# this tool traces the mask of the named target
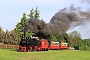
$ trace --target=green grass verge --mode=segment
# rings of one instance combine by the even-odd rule
[[[0,49],[0,60],[90,60],[90,51],[82,51],[68,50],[62,50],[64,51],[60,50],[51,50],[47,51],[33,52],[17,52],[16,50],[12,49]]]

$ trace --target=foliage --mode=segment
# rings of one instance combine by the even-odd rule
[[[69,37],[67,33],[64,33],[60,35],[50,35],[52,41],[53,40],[54,41],[65,42],[69,43]]]
[[[30,11],[30,14],[26,16],[28,16],[30,18],[34,18],[34,11],[33,7]]]
[[[2,34],[2,29],[0,25],[0,42],[2,42],[2,36],[1,38]]]
[[[7,44],[18,44],[19,40],[18,42],[19,39],[18,38],[17,32],[13,30],[11,31],[6,30],[5,32],[3,31],[1,31],[0,38],[0,42]]]
[[[81,39],[80,33],[78,31],[74,31],[69,34],[69,35],[71,38],[69,42],[71,46],[71,47],[75,47],[73,46],[76,45]]]
[[[37,19],[41,18],[40,17],[39,15],[40,15],[39,11],[40,12],[38,9],[38,8],[37,6],[34,12],[35,12],[34,18]]]
[[[24,33],[23,34],[24,25],[27,20],[27,18],[26,13],[23,13],[23,15],[20,21],[21,22],[18,22],[15,29],[18,33],[18,36],[21,37],[22,37]]]
[[[36,7],[36,9],[31,8],[33,9],[31,9],[29,14],[27,16],[30,18],[39,19],[40,17],[40,10],[39,12],[38,7]]]
[[[90,40],[88,39],[83,39],[85,40],[81,39],[80,33],[76,31],[74,31],[69,34],[69,35],[71,38],[70,42],[69,42],[71,47],[74,47],[76,51],[77,50],[84,50],[89,51],[90,49]]]
[[[50,35],[50,39],[53,41],[56,41],[57,40],[55,35]]]
[[[83,50],[85,50],[90,51],[90,39],[84,39],[83,42]]]
[[[56,37],[59,42],[66,42],[64,38],[64,35],[62,34],[58,36],[56,36]]]

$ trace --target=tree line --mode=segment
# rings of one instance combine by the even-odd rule
[[[22,19],[21,17],[20,22],[17,22],[16,27],[11,31],[7,31],[9,30],[4,31],[0,25],[0,42],[7,44],[19,44],[19,40],[20,42],[22,35],[23,37],[24,32],[23,34],[24,24],[29,18],[39,19],[40,17],[40,13],[39,12],[41,11],[39,11],[37,6],[34,10],[33,7],[30,11],[30,13],[28,15],[25,13],[22,14]],[[31,36],[32,34],[33,33],[29,31],[27,32],[26,33],[27,36]]]
[[[17,23],[15,28],[13,30],[9,31],[8,30],[4,31],[3,30],[1,26],[0,28],[0,41],[1,43],[10,44],[19,44],[19,40],[20,42],[22,35],[23,37],[24,32],[23,34],[24,24],[29,18],[39,19],[40,17],[40,11],[39,11],[37,6],[34,10],[33,8],[31,9],[29,14],[23,13],[22,15],[22,19],[21,17],[20,22]],[[78,31],[74,31],[68,34],[66,33],[64,33],[60,35],[50,35],[50,40],[54,41],[65,42],[69,43],[69,46],[72,47],[73,47],[77,50],[90,50],[90,40],[88,39],[82,39],[80,33]],[[33,33],[29,31],[27,31],[26,34],[26,36],[31,36]]]

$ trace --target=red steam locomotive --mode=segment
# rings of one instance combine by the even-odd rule
[[[34,51],[43,51],[54,50],[67,49],[68,47],[68,43],[60,42],[49,41],[48,39],[42,39],[38,37],[34,37],[30,36],[32,37],[26,37],[28,38],[21,39],[19,46],[19,50],[20,52],[24,52],[31,51],[29,52]]]

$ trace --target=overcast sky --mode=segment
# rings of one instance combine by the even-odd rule
[[[0,0],[0,25],[3,29],[4,30],[8,29],[9,31],[15,28],[15,25],[18,24],[16,23],[20,21],[20,17],[21,18],[23,13],[26,12],[24,13],[29,14],[31,8],[36,8],[37,6],[40,11],[40,15],[41,19],[45,19],[43,20],[48,23],[53,15],[58,11],[61,9],[66,8],[64,7],[69,7],[71,4],[75,4],[76,8],[78,6],[82,7],[83,10],[85,10],[89,8],[90,8],[89,5],[89,4],[82,2],[79,0]],[[86,24],[88,25],[86,25],[83,27],[77,27],[73,29],[74,30],[76,30],[80,32],[83,39],[84,38],[90,38],[90,32],[89,34],[90,30],[90,27],[89,26],[90,24]],[[73,31],[71,30],[69,32]]]

